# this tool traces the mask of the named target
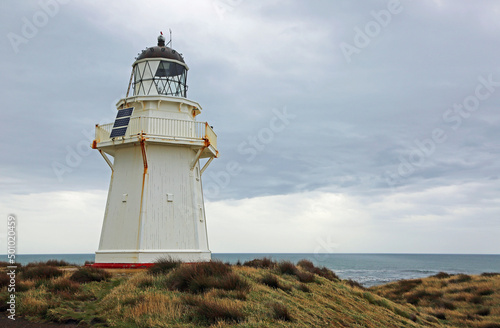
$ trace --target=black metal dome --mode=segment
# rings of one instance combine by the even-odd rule
[[[163,58],[175,60],[185,63],[184,59],[183,59],[182,55],[175,50],[170,48],[165,45],[165,38],[161,34],[158,38],[158,44],[159,45],[147,48],[140,53],[136,60],[139,60],[149,58]]]

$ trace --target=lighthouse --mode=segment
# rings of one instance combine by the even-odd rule
[[[99,152],[111,169],[111,178],[99,245],[95,258],[95,267],[127,267],[146,266],[160,258],[168,257],[186,262],[209,261],[211,257],[208,241],[201,176],[212,160],[218,156],[217,137],[210,124],[196,120],[202,109],[200,104],[187,98],[187,78],[188,66],[180,53],[166,45],[164,36],[160,35],[156,46],[148,47],[139,54],[132,66],[132,71],[125,98],[118,101],[116,118],[113,123],[96,125],[92,148]]]

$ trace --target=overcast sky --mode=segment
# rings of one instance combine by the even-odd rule
[[[143,48],[155,45],[159,31],[173,31],[173,48],[182,53],[190,69],[188,98],[199,102],[204,109],[197,120],[208,121],[218,135],[219,158],[214,160],[203,176],[210,247],[213,252],[281,252],[490,253],[500,253],[500,3],[494,0],[286,1],[214,0],[186,1],[92,1],[52,0],[30,1],[6,0],[0,2],[0,90],[2,106],[0,113],[0,215],[16,214],[19,222],[19,253],[91,253],[97,250],[110,176],[109,167],[95,150],[89,149],[95,124],[113,122],[116,102],[126,94],[132,63]],[[6,244],[4,232],[0,242]]]

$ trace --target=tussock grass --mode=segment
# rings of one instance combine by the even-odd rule
[[[75,266],[75,264],[72,264],[64,260],[60,260],[52,259],[51,260],[47,260],[44,264],[50,266],[62,267],[71,266]]]
[[[20,296],[19,306],[15,309],[22,313],[28,314],[32,316],[39,316],[43,318],[50,306],[52,302],[48,302],[45,296],[47,292],[45,288],[40,288],[36,289],[32,289],[25,292]]]
[[[479,324],[475,327],[480,328],[500,328],[500,323],[496,322],[484,322]]]
[[[300,282],[305,283],[310,283],[315,281],[315,277],[313,273],[307,272],[303,272],[298,270],[294,273]]]
[[[76,282],[64,277],[60,277],[50,282],[48,285],[49,290],[56,293],[63,293],[65,292],[73,294],[77,293],[80,289],[80,284]]]
[[[451,275],[445,272],[440,272],[430,277],[434,277],[440,279],[445,279],[450,277]]]
[[[235,290],[244,291],[248,290],[250,286],[242,279],[232,272],[231,266],[218,261],[214,261],[210,262],[203,262],[185,265],[179,267],[172,271],[167,280],[166,285],[169,289],[193,293],[202,293],[208,290],[212,289]]]
[[[366,288],[358,282],[350,279],[346,279],[348,280],[343,280],[345,283],[352,287],[357,288],[362,290],[366,290]]]
[[[311,261],[304,259],[297,262],[297,266],[298,266],[304,269],[304,270],[311,271],[315,268],[315,266]]]
[[[62,276],[63,272],[57,268],[52,266],[42,265],[38,265],[34,266],[27,266],[22,268],[21,271],[20,278],[26,280],[36,280],[49,279],[57,277]]]
[[[297,268],[294,264],[289,261],[282,261],[278,263],[277,266],[278,271],[282,274],[295,275],[298,269]]]
[[[451,283],[460,283],[467,282],[472,280],[472,277],[468,275],[463,274],[459,274],[459,275],[453,277],[448,281]]]
[[[72,264],[64,260],[63,260],[49,259],[51,260],[35,262],[28,263],[28,264],[23,267],[25,268],[29,268],[41,266],[63,267],[72,266],[77,266],[74,264]]]
[[[240,322],[244,320],[246,316],[242,310],[242,306],[239,302],[225,299],[209,299],[204,298],[194,301],[193,303],[195,306],[194,311],[197,321],[212,324],[222,321],[229,322]]]
[[[314,266],[311,268],[305,268],[308,272],[312,273],[327,279],[331,281],[340,281],[341,279],[331,270],[325,267],[314,267]]]
[[[276,266],[276,261],[275,263],[272,259],[264,257],[265,258],[260,259],[256,259],[249,261],[244,262],[243,265],[244,266],[252,267],[257,268],[272,268]]]
[[[124,316],[137,323],[142,321],[135,319],[147,316],[168,317],[174,320],[178,320],[182,318],[184,307],[180,300],[168,296],[160,292],[145,293],[143,297],[134,299],[129,304],[129,309]]]
[[[110,273],[102,269],[90,267],[81,267],[73,273],[69,279],[75,282],[82,283],[87,283],[97,281],[97,282],[109,279],[112,275]]]
[[[270,305],[270,307],[272,311],[272,317],[275,319],[283,321],[293,321],[293,319],[287,307],[283,304],[278,302],[275,302]]]
[[[422,280],[417,284],[407,281],[374,287],[370,289],[378,294],[401,304],[411,303],[416,306],[419,311],[431,315],[440,322],[451,327],[471,327],[475,328],[500,323],[500,276],[495,274],[483,274],[479,276],[473,276],[462,274],[457,275],[439,274]]]
[[[151,275],[161,274],[165,274],[174,269],[180,266],[181,262],[178,260],[173,259],[170,257],[166,257],[168,258],[161,258],[156,261],[154,265],[148,268],[148,273],[153,274]]]
[[[310,293],[311,291],[311,290],[307,285],[303,284],[299,284],[296,288],[301,291],[305,293]]]
[[[280,288],[280,284],[278,278],[274,275],[270,273],[267,273],[262,277],[261,282],[265,285],[269,287],[277,289]]]

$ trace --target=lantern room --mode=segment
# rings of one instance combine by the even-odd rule
[[[134,96],[163,95],[187,98],[187,74],[188,68],[181,54],[165,45],[165,37],[161,34],[158,38],[158,42],[157,46],[147,48],[140,53],[133,65],[133,82],[132,84]]]

